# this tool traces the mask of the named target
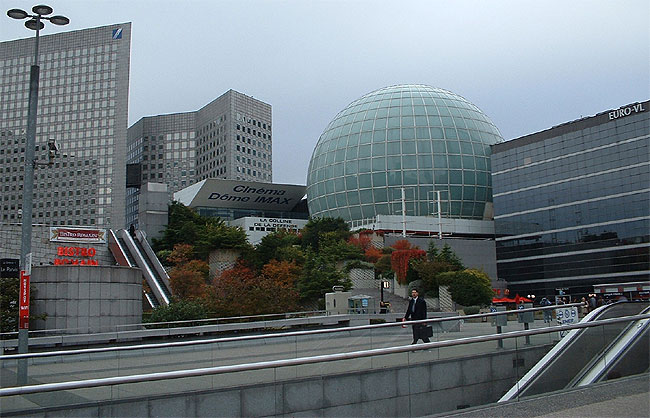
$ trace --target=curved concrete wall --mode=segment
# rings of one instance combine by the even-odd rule
[[[33,301],[30,311],[31,317],[45,313],[48,319],[31,321],[30,329],[37,330],[65,329],[67,333],[92,333],[112,330],[119,325],[138,324],[142,322],[142,275],[140,269],[117,266],[39,266],[32,269],[31,283],[33,292]]]

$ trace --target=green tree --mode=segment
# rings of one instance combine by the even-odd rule
[[[333,257],[318,253],[308,250],[302,272],[298,280],[298,288],[301,300],[306,302],[313,301],[318,301],[320,306],[324,306],[324,294],[332,291],[332,287],[338,285],[343,286],[345,290],[351,289],[351,281],[340,271],[336,267],[336,261]]]
[[[418,278],[422,280],[422,290],[429,296],[438,297],[439,291],[439,274],[451,271],[459,271],[464,269],[462,261],[455,253],[448,244],[445,244],[441,251],[436,247],[435,242],[431,240],[428,247],[426,260],[422,260],[412,263],[412,267],[417,273]]]
[[[439,254],[439,251],[436,245],[434,240],[430,240],[429,243],[427,251],[427,260],[430,261],[435,261]]]
[[[162,237],[158,239],[153,238],[153,247],[155,251],[167,250],[172,251],[176,244],[186,243],[193,244],[197,239],[199,234],[198,231],[206,222],[193,210],[178,202],[174,201],[168,206],[168,224],[163,232]],[[214,218],[214,220],[207,222],[220,222],[220,219]]]
[[[322,233],[320,236],[320,250],[319,252],[328,254],[329,256],[341,261],[348,260],[364,260],[364,254],[361,248],[342,239],[339,233],[335,231]]]
[[[254,252],[249,259],[250,259],[257,269],[261,269],[264,265],[268,264],[271,260],[295,262],[301,265],[304,257],[299,247],[299,237],[295,234],[283,229],[264,236],[256,247]]]
[[[241,228],[228,226],[222,219],[218,218],[201,216],[189,208],[178,202],[173,202],[169,207],[168,224],[163,233],[161,239],[153,239],[153,249],[162,255],[168,255],[167,251],[172,251],[177,244],[192,244],[195,251],[195,258],[206,260],[210,252],[215,249],[224,248],[245,250],[250,247],[245,233]]]
[[[18,304],[19,288],[20,279],[16,278],[0,278],[0,325],[1,332],[16,332],[18,328],[18,322],[19,308]]]
[[[464,269],[466,270],[446,272],[439,274],[439,280],[440,284],[449,286],[452,298],[456,303],[465,306],[471,306],[475,305],[482,306],[490,305],[494,294],[489,276],[481,270],[473,269]]]
[[[342,218],[311,218],[302,230],[301,233],[301,242],[303,249],[309,248],[316,252],[320,251],[320,242],[324,234],[331,232],[336,237],[342,240],[346,240],[350,237],[351,233],[347,224]]]
[[[445,262],[439,261],[429,261],[423,260],[413,263],[412,268],[416,271],[419,278],[422,282],[422,287],[421,291],[428,296],[434,297],[438,297],[439,293],[439,285],[438,276],[442,273],[454,270],[452,266]]]
[[[386,254],[383,254],[377,261],[374,265],[376,275],[380,275],[386,278],[392,278],[394,274],[392,270],[391,263],[391,254],[390,253]]]
[[[19,294],[20,278],[0,278],[0,332],[18,332],[19,302]],[[36,320],[45,320],[47,317],[47,312],[37,316],[32,313],[30,316],[30,322]],[[30,303],[33,307],[33,302],[36,290],[35,285],[30,285]]]
[[[461,260],[455,253],[448,244],[445,244],[440,252],[435,259],[442,262],[448,263],[453,269],[457,271],[465,269],[465,268]]]
[[[194,244],[197,257],[201,259],[207,260],[210,252],[215,249],[234,249],[243,250],[250,247],[245,231],[240,227],[227,226],[220,218],[218,222],[206,222],[205,226],[199,230],[199,236],[197,240]]]

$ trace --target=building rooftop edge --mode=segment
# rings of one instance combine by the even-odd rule
[[[644,101],[638,101],[621,106],[619,108],[606,110],[591,116],[584,117],[575,120],[562,123],[540,131],[515,138],[491,146],[493,153],[500,152],[560,135],[584,129],[617,119],[610,119],[609,114],[618,110],[641,104],[646,106],[641,112],[647,112],[650,107],[650,100]]]
[[[128,21],[126,22],[122,22],[114,23],[93,27],[84,28],[58,32],[52,33],[40,34],[39,37],[41,39],[46,38],[52,36],[57,36],[61,35],[72,34],[76,32],[80,32],[92,30],[101,29],[117,26],[123,25],[127,25],[132,26],[132,22]],[[29,41],[33,42],[34,36],[30,35],[30,36],[12,39],[0,42],[1,43],[5,43],[25,41]],[[65,12],[61,14],[66,15]]]

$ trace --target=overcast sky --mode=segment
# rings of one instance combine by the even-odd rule
[[[273,178],[276,183],[305,184],[309,159],[321,133],[334,116],[352,101],[369,92],[385,86],[406,83],[425,84],[451,90],[478,106],[497,126],[507,140],[602,111],[650,98],[650,0],[470,1],[348,0],[344,1],[296,0],[179,1],[165,0],[43,0],[72,21],[66,29],[48,24],[42,35],[132,21],[129,126],[145,116],[197,110],[231,88],[273,105]],[[34,36],[23,25],[4,16],[0,22],[1,41]],[[37,1],[5,0],[3,7],[30,10]]]

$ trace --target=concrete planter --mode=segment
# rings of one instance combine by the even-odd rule
[[[225,271],[234,267],[237,259],[238,259],[241,253],[239,250],[229,249],[219,249],[211,252],[209,256],[209,269],[210,278],[217,278]]]
[[[33,304],[31,308],[32,317],[46,313],[47,317],[45,321],[38,320],[31,323],[32,329],[39,330],[61,329],[68,333],[91,333],[113,331],[118,326],[142,323],[142,275],[140,269],[120,266],[35,266],[32,271],[31,284],[34,289]]]

